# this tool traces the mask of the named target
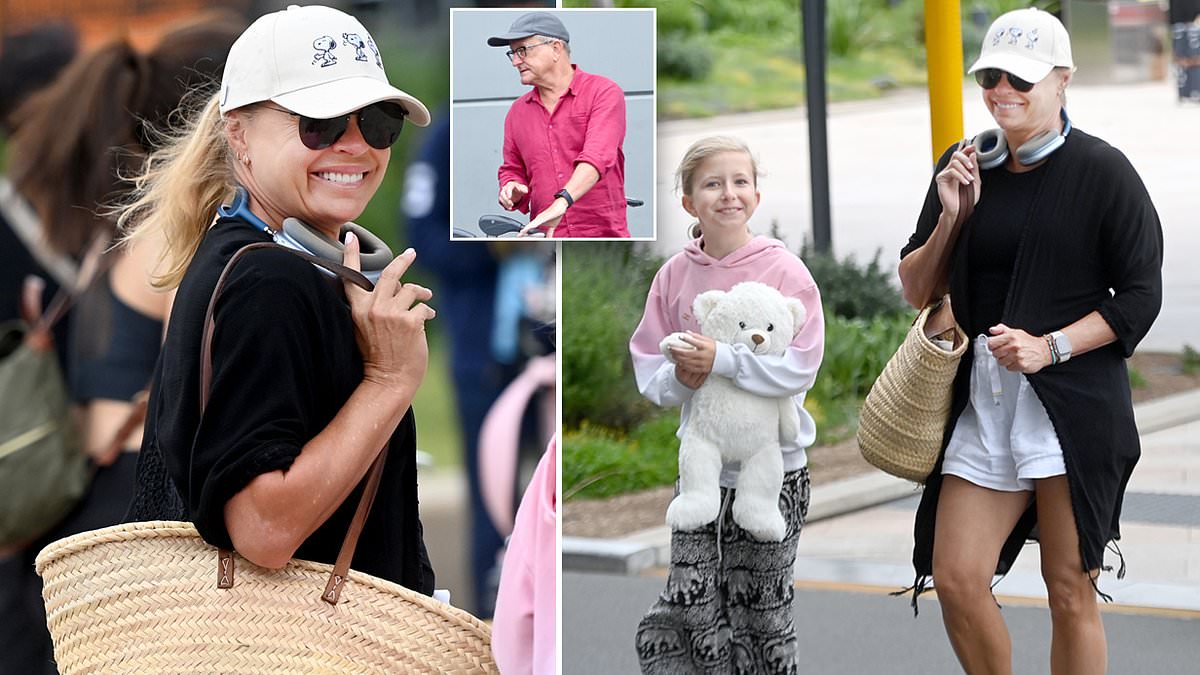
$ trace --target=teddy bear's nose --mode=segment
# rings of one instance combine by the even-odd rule
[[[761,335],[756,333],[751,336],[752,341],[757,345],[764,343],[764,337]]]

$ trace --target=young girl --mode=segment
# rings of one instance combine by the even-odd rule
[[[722,508],[717,521],[695,531],[673,531],[670,570],[666,589],[639,624],[636,641],[642,670],[646,673],[796,673],[797,649],[792,617],[793,571],[798,536],[809,504],[809,480],[804,449],[815,439],[815,423],[802,407],[805,392],[812,387],[823,354],[824,325],[818,289],[805,265],[778,240],[753,235],[747,225],[759,202],[756,162],[743,142],[723,136],[699,140],[687,150],[675,176],[684,209],[698,220],[691,230],[695,239],[660,268],[649,291],[644,315],[630,342],[639,391],[660,407],[682,405],[681,426],[688,419],[691,394],[710,376],[728,377],[739,387],[768,397],[792,396],[802,422],[796,438],[781,438],[785,473],[779,506],[788,524],[783,542],[761,542],[744,531],[730,517],[738,468],[727,464],[721,473]],[[740,281],[760,281],[802,301],[809,317],[783,356],[757,356],[741,346],[719,344],[701,335],[691,307],[696,294],[713,289],[727,290]],[[695,350],[672,350],[676,364],[663,357],[658,344],[667,334],[688,330],[686,340]]]

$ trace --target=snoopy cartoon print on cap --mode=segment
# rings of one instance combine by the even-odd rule
[[[356,33],[342,33],[343,44],[351,46],[355,48],[355,60],[363,62],[369,61],[368,60],[365,50],[367,46],[365,41]]]
[[[373,39],[369,35],[367,38],[367,44],[370,49],[374,54],[377,67],[382,68],[382,62],[380,53],[378,48]]]
[[[317,51],[313,58],[312,65],[320,63],[321,67],[326,67],[337,63],[337,57],[332,54],[337,45],[336,41],[332,36],[325,35],[314,40],[312,44],[313,48]]]

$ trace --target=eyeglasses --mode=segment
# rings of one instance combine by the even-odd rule
[[[527,51],[536,47],[551,43],[555,40],[545,40],[545,41],[525,46],[523,46],[504,52],[510,61],[515,61],[514,56],[522,60],[526,58]]]
[[[351,116],[357,116],[359,129],[366,143],[376,149],[387,149],[395,143],[401,133],[407,113],[403,106],[393,102],[384,101],[369,105],[357,111],[333,118],[312,118],[280,108],[268,107],[299,118],[298,132],[302,142],[308,149],[317,150],[328,148],[338,141],[347,130]]]
[[[1009,83],[1012,88],[1019,92],[1026,93],[1032,90],[1036,83],[1032,83],[1015,76],[1012,74],[1002,70],[994,68],[985,68],[974,72],[976,81],[983,89],[988,90],[994,89],[999,83],[1002,75],[1007,77]]]

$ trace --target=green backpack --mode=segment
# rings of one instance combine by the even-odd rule
[[[21,321],[0,323],[0,549],[22,546],[48,531],[64,518],[86,493],[91,476],[90,464],[77,439],[72,420],[66,384],[44,322],[33,328]]]
[[[103,255],[109,238],[99,233],[91,242],[81,264],[71,272],[74,279],[59,280],[62,286],[43,313],[41,303],[42,285],[28,278],[20,293],[21,314],[29,321],[12,320],[0,323],[0,552],[23,547],[56,526],[84,496],[94,471],[77,437],[66,382],[59,366],[51,330],[93,280],[111,264],[112,256]],[[10,185],[0,181],[0,211],[29,250],[48,269],[57,269],[60,277],[63,268],[74,264],[54,259],[62,256],[48,252],[38,235],[35,217],[16,198]]]

